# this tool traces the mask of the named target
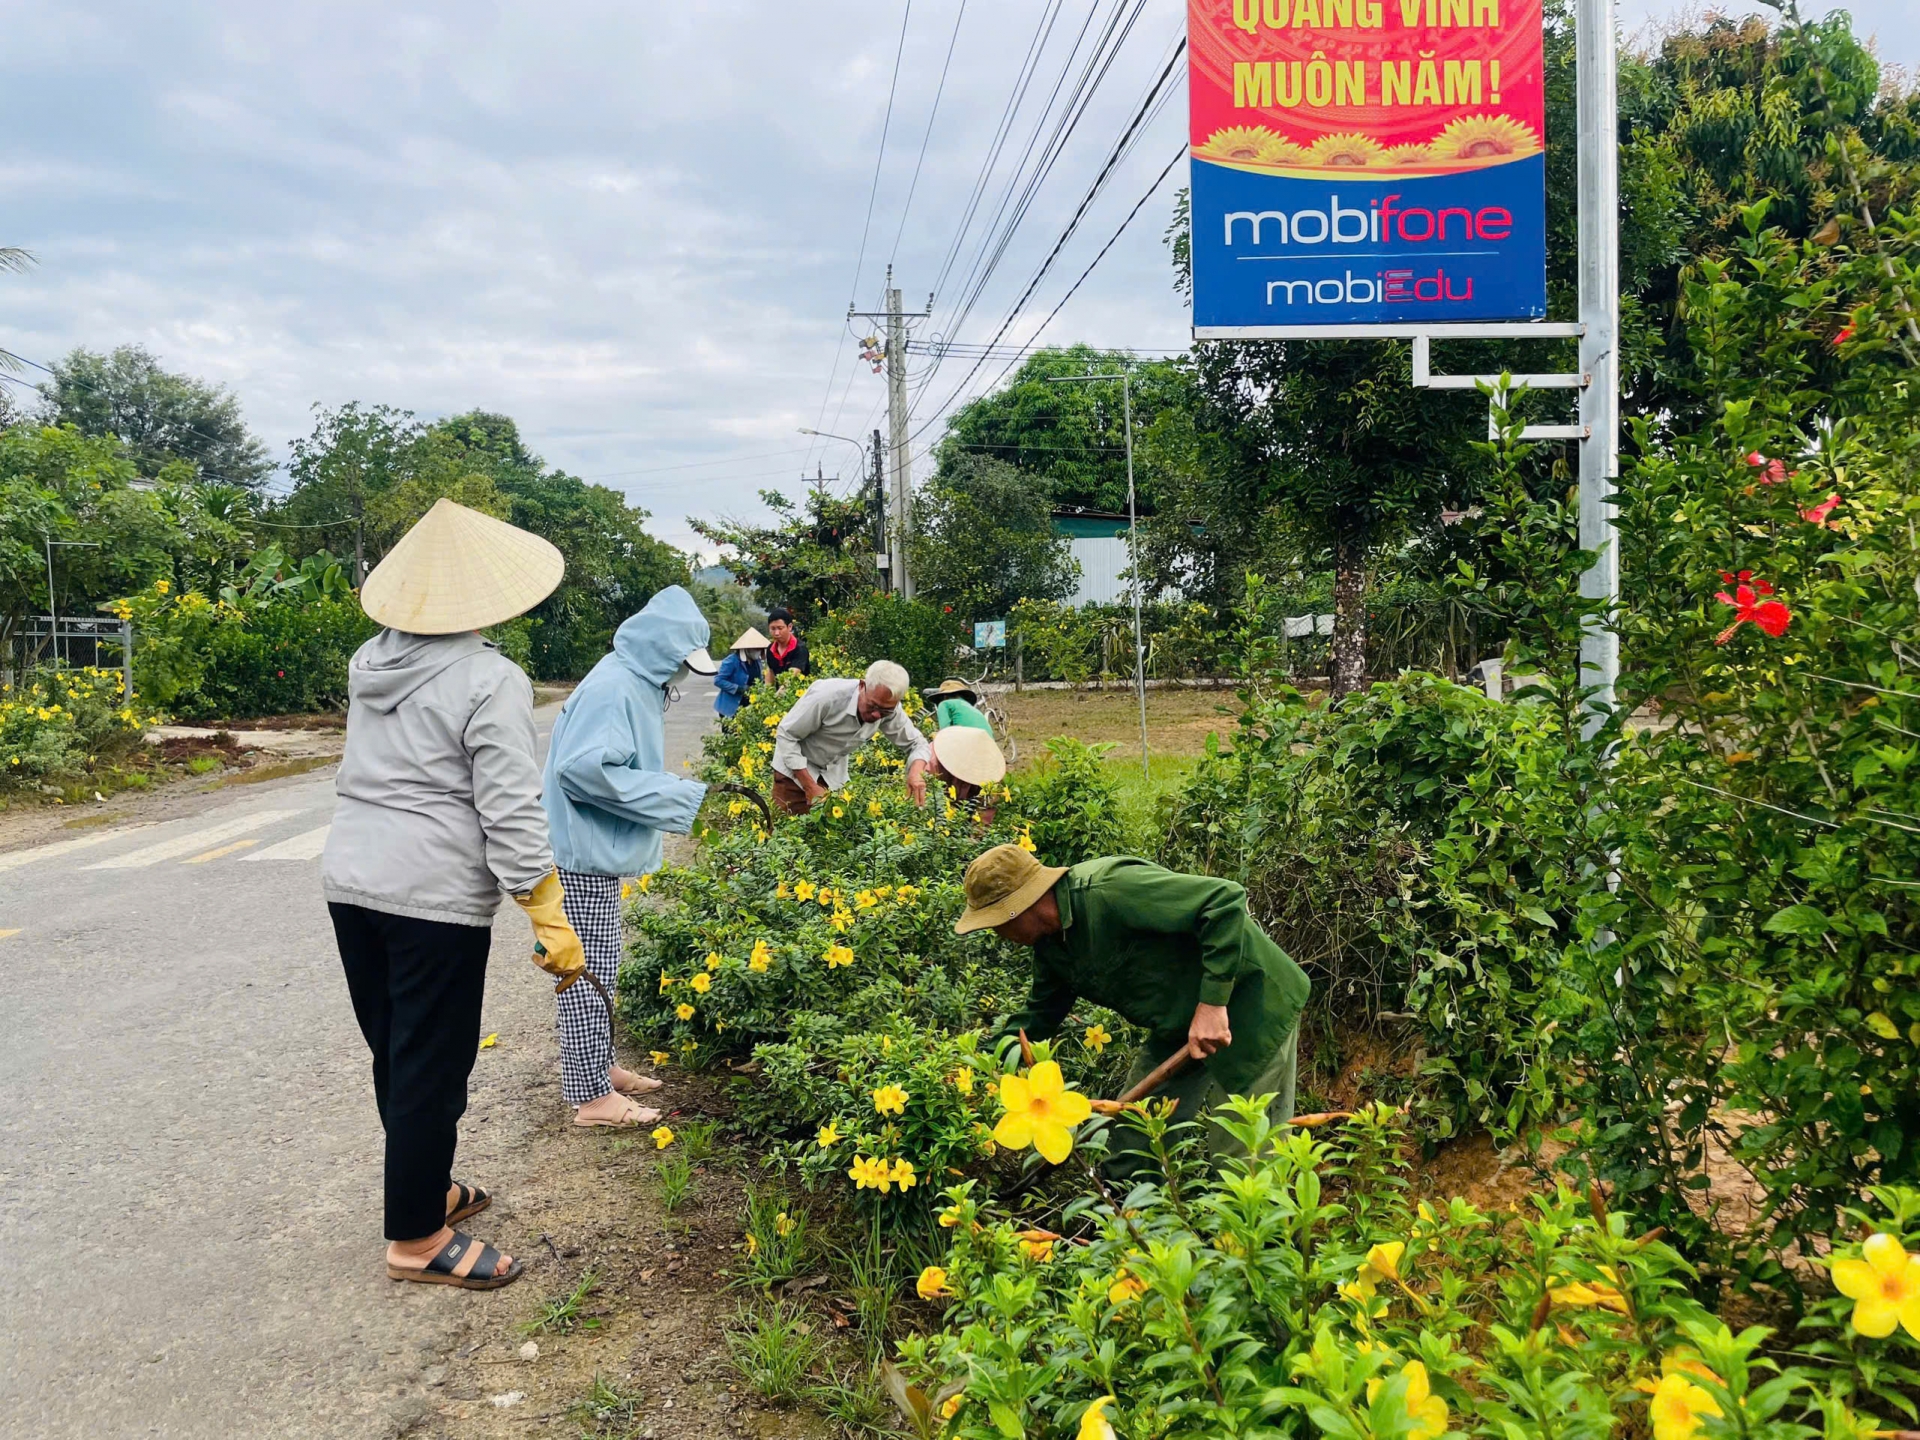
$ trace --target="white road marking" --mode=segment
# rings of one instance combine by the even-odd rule
[[[293,836],[256,853],[242,857],[246,863],[281,860],[302,861],[316,859],[321,855],[331,828],[329,824]]]
[[[105,830],[81,837],[32,848],[0,854],[0,873],[31,863],[94,847],[149,827],[143,826],[131,826]]]
[[[224,823],[184,834],[84,867],[89,870],[144,868],[160,862],[193,853],[300,813],[296,810],[271,809],[258,811],[231,819]]]

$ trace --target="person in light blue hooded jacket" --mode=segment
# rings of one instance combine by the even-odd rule
[[[621,940],[621,877],[649,874],[661,865],[664,833],[688,832],[705,796],[705,785],[665,772],[664,712],[672,690],[690,671],[711,676],[717,668],[708,655],[709,625],[686,589],[667,586],[617,629],[612,651],[600,660],[567,700],[554,726],[544,775],[543,798],[567,913],[584,947],[587,966],[612,989],[617,982]],[[564,1095],[582,1126],[630,1127],[655,1123],[660,1112],[639,1106],[632,1097],[659,1088],[659,1082],[615,1066],[606,1014],[598,993],[576,985],[558,996]]]

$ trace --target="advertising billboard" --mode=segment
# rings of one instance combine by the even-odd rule
[[[1253,328],[1536,319],[1545,315],[1544,116],[1541,0],[1189,0],[1193,304],[1196,335]]]

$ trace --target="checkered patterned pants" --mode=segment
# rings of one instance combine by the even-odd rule
[[[609,1072],[614,1060],[608,1014],[598,991],[584,981],[577,982],[557,997],[563,1094],[567,1104],[577,1107],[610,1093]],[[562,871],[563,909],[583,945],[587,967],[615,994],[622,946],[621,878]]]

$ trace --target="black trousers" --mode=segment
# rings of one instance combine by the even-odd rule
[[[357,1021],[372,1054],[375,1097],[385,1133],[384,1224],[388,1240],[417,1240],[431,1235],[444,1226],[458,1122],[466,1107],[468,1080],[477,1055],[486,966],[492,938],[491,928],[401,917],[347,904],[328,904]]]

